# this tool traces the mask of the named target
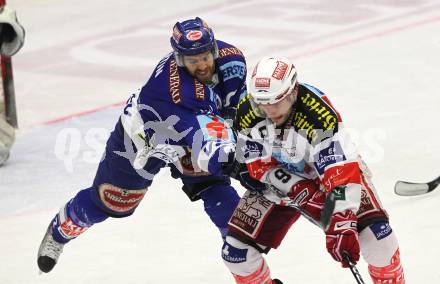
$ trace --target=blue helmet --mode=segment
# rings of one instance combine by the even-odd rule
[[[191,19],[181,22],[176,23],[173,28],[173,34],[170,39],[171,45],[174,51],[177,63],[179,66],[183,66],[182,56],[187,55],[196,55],[208,51],[212,51],[215,59],[218,57],[218,49],[212,29],[200,18],[196,17],[195,19]]]

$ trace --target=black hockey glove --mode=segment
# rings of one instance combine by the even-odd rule
[[[257,191],[261,193],[266,189],[266,185],[255,179],[251,177],[245,163],[241,163],[235,160],[231,163],[227,163],[222,164],[222,167],[224,174],[239,181],[242,186],[249,190],[253,191]]]
[[[237,109],[234,107],[229,107],[221,110],[221,116],[226,120],[230,120],[234,121],[236,115]],[[232,126],[232,123],[231,124]]]

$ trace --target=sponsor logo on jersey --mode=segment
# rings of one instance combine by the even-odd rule
[[[212,122],[206,124],[206,128],[210,137],[211,137],[222,139],[226,139],[226,141],[229,137],[227,129],[224,123],[225,122],[218,121],[220,120],[216,117],[214,117]]]
[[[246,73],[246,68],[244,63],[239,61],[232,61],[227,63],[220,66],[219,68],[223,76],[225,82],[226,81],[234,78],[238,78],[243,79]]]
[[[242,52],[238,49],[234,47],[231,47],[227,48],[223,48],[219,50],[219,57],[222,58],[227,57],[225,56],[238,55],[243,56]]]
[[[197,118],[198,121],[205,140],[206,141],[212,140],[216,140],[235,141],[231,128],[227,126],[222,118],[214,116],[202,115],[198,115]]]
[[[273,203],[257,192],[247,191],[241,199],[229,222],[229,224],[254,239],[261,229],[264,224],[264,221],[275,205]]]
[[[305,92],[300,92],[298,99],[297,107],[294,113],[292,124],[297,131],[306,138],[311,144],[316,144],[327,138],[332,137],[334,133],[338,131],[338,115],[328,103],[322,98],[313,92],[309,92],[306,88]]]
[[[239,124],[242,130],[248,128],[257,117],[257,116],[253,109],[249,109],[249,111],[243,115],[243,116],[239,118]]]
[[[178,71],[178,67],[176,62],[174,58],[170,61],[169,78],[170,94],[173,102],[177,104],[181,102],[180,87],[180,76]]]
[[[330,146],[322,150],[314,157],[314,161],[315,167],[318,171],[321,176],[324,172],[325,168],[329,166],[346,160],[346,158],[344,154],[341,146],[339,142],[338,141],[335,141],[331,142]]]
[[[205,98],[205,86],[196,79],[194,79],[195,85],[195,96],[197,100],[199,100],[203,101]]]
[[[284,77],[288,68],[288,64],[285,64],[287,63],[281,61],[277,61],[277,65],[274,70],[272,76],[272,77],[278,80],[282,80]]]
[[[322,178],[322,183],[327,193],[336,187],[342,185],[346,185],[350,183],[359,184],[361,183],[361,178],[359,166],[357,162],[353,162],[342,165],[331,167],[325,170],[323,180]]]
[[[225,242],[222,248],[222,258],[226,261],[232,263],[241,263],[246,261],[247,260],[246,256],[248,251],[248,249],[243,249],[237,248],[230,244],[226,242]]]
[[[270,88],[270,83],[271,79],[269,78],[268,78],[259,77],[255,79],[255,88]]]
[[[392,233],[392,229],[389,224],[388,222],[380,222],[370,225],[371,232],[372,231],[378,241],[388,236]]]
[[[356,229],[357,225],[357,222],[353,221],[341,221],[336,223],[333,229],[336,231],[343,229]]]
[[[263,145],[261,143],[247,139],[241,139],[238,141],[237,148],[237,156],[242,154],[243,160],[244,161],[249,160],[253,160],[265,156],[266,152]]]
[[[306,165],[304,160],[297,157],[296,156],[293,160],[289,155],[285,155],[284,156],[283,151],[276,151],[276,149],[274,149],[273,153],[272,151],[272,156],[283,166],[287,168],[290,172],[299,173],[304,173],[305,171],[305,167]]]
[[[259,122],[264,120],[265,119],[258,116],[257,110],[253,108],[250,102],[250,94],[246,94],[240,101],[237,106],[237,111],[235,120],[234,124],[234,128],[244,133],[248,132],[249,128],[253,127],[254,126]]]
[[[371,215],[374,216],[386,216],[381,208],[381,206],[379,202],[376,198],[373,191],[365,181],[366,180],[363,180],[361,190],[361,200],[359,209],[357,213],[358,218]]]
[[[346,197],[345,192],[346,186],[336,186],[332,191],[334,194],[334,199],[337,200],[346,200]]]

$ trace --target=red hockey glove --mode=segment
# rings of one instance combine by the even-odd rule
[[[356,263],[359,259],[360,249],[357,228],[357,216],[350,210],[346,210],[346,211],[333,214],[329,227],[326,232],[326,244],[327,250],[336,261],[341,262],[343,267],[350,267],[342,255],[345,253],[349,255],[352,261]]]
[[[317,184],[313,180],[309,180],[290,172],[285,169],[280,167],[277,167],[267,172],[264,176],[264,182],[268,184],[266,190],[262,192],[266,198],[275,203],[280,205],[284,205],[293,201],[296,205],[304,208],[307,203],[319,189]]]

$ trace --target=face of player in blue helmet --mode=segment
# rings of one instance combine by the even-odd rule
[[[195,55],[183,56],[183,63],[187,70],[192,76],[197,78],[201,83],[208,84],[212,82],[212,78],[214,74],[215,70],[214,56],[211,51],[206,51],[202,53]]]
[[[186,67],[189,73],[203,83],[207,83],[210,82],[215,71],[215,59],[218,55],[218,50],[213,31],[208,26],[202,19],[197,17],[192,19],[181,22],[177,22],[173,28],[173,36],[169,39],[173,48],[177,64],[181,67]]]

